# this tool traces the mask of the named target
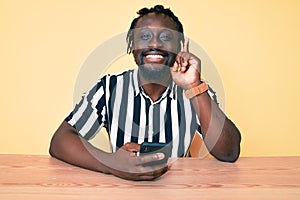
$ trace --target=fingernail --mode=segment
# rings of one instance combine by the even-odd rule
[[[158,160],[160,160],[164,158],[164,156],[165,158],[164,153],[157,153],[156,156]]]

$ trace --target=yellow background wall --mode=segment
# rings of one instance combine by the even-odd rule
[[[300,155],[299,115],[300,79],[300,1],[285,0],[245,0],[213,1],[171,0],[157,2],[171,8],[183,23],[187,35],[203,47],[216,66],[222,78],[226,97],[226,113],[237,125],[242,133],[242,156],[263,156]],[[104,1],[96,0],[82,1],[62,0],[45,1],[33,0],[22,1],[10,0],[0,0],[0,108],[0,137],[0,153],[47,154],[51,136],[61,122],[73,107],[73,93],[76,80],[82,64],[91,52],[100,44],[115,35],[127,31],[136,11],[142,7],[155,5],[154,1],[128,0],[124,1],[116,0]]]

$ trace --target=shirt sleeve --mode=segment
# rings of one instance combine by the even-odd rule
[[[86,139],[90,139],[94,137],[99,131],[105,123],[106,115],[106,111],[105,88],[105,77],[104,77],[87,91],[78,104],[76,104],[73,110],[65,119],[68,123],[76,129],[80,135]]]
[[[208,86],[208,93],[212,100],[220,107],[220,105],[218,101],[216,93],[213,89],[209,84],[207,84]]]

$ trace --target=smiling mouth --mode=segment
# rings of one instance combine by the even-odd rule
[[[161,52],[153,51],[152,52],[150,51],[151,52],[146,52],[144,55],[145,60],[143,60],[147,63],[159,63],[161,64],[165,62],[166,57],[167,57],[165,53]]]
[[[146,58],[149,59],[162,59],[165,58],[161,55],[147,55]]]

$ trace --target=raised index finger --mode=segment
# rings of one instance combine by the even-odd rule
[[[183,47],[183,52],[189,52],[189,38],[185,38],[185,41]]]

